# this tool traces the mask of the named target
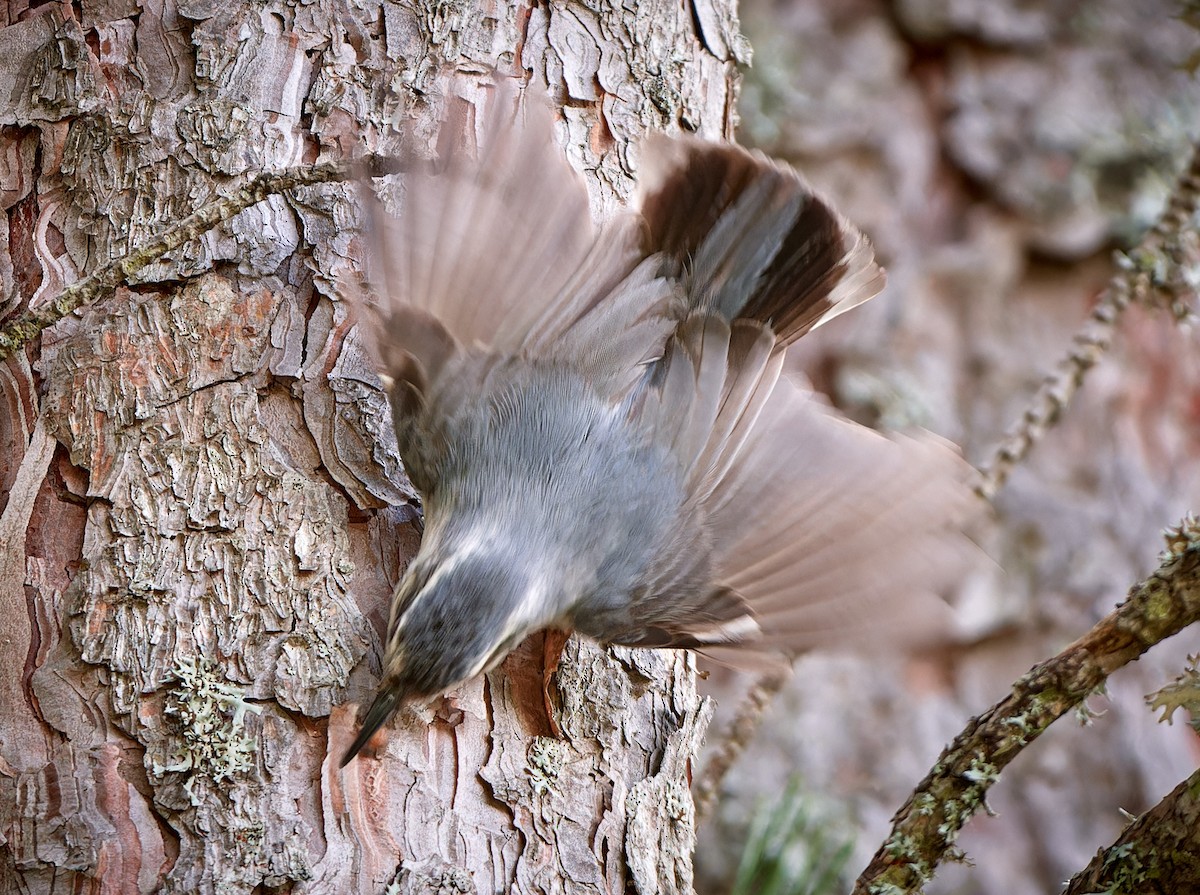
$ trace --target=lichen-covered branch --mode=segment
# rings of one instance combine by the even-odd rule
[[[56,298],[37,308],[26,312],[0,330],[0,362],[46,329],[74,311],[110,293],[168,253],[271,196],[304,186],[344,181],[361,176],[380,176],[401,171],[405,165],[400,159],[382,156],[368,156],[354,162],[330,162],[256,176],[245,185],[218,200],[208,204],[163,232],[152,241],[102,266],[92,273],[64,289]]]
[[[1056,656],[1038,665],[1012,685],[1012,694],[972,721],[943,752],[929,773],[893,818],[893,830],[855,884],[854,895],[896,895],[919,890],[932,876],[939,862],[946,856],[967,820],[984,805],[987,791],[1010,762],[1059,717],[1079,705],[1115,671],[1200,618],[1200,522],[1190,516],[1167,533],[1167,547],[1158,570],[1130,590],[1128,599],[1084,636]]]
[[[1041,385],[1012,431],[995,450],[991,459],[981,467],[983,476],[976,489],[986,500],[992,500],[1009,475],[1062,414],[1078,390],[1087,372],[1109,350],[1118,317],[1132,301],[1171,309],[1177,317],[1186,317],[1189,300],[1195,296],[1195,269],[1200,258],[1196,228],[1190,225],[1200,203],[1200,147],[1195,148],[1189,166],[1179,180],[1163,213],[1135,250],[1116,256],[1120,271],[1113,276],[1082,328],[1073,336],[1070,350]]]
[[[1087,895],[1091,893],[1158,892],[1167,893],[1193,891],[1200,879],[1200,771],[1199,769],[1161,801],[1129,825],[1113,845],[1098,852],[1089,865],[1070,880],[1063,895]]]

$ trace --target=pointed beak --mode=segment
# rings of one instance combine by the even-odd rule
[[[376,732],[392,715],[400,704],[400,698],[397,689],[389,687],[378,694],[363,719],[359,733],[340,762],[340,767],[344,768],[366,744]]]

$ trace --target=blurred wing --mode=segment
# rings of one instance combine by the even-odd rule
[[[949,611],[936,592],[957,572],[968,545],[958,526],[974,504],[967,466],[949,446],[933,438],[886,437],[844,419],[780,376],[784,347],[814,327],[876,295],[884,283],[868,241],[787,167],[730,145],[659,139],[650,148],[643,209],[648,225],[647,245],[662,254],[667,272],[683,281],[688,309],[631,403],[631,416],[676,457],[686,476],[687,515],[705,520],[699,540],[682,541],[637,609],[650,638],[663,645],[700,647],[743,640],[760,651],[791,655],[813,647],[868,640],[877,635],[931,638],[943,630]]]
[[[740,457],[704,503],[713,538],[717,589],[739,593],[755,616],[762,634],[755,646],[793,655],[812,648],[854,644],[934,640],[944,635],[951,616],[939,593],[961,573],[972,552],[961,528],[979,504],[970,486],[972,470],[950,445],[930,435],[920,437],[886,436],[846,420],[783,378],[776,385],[753,432],[740,447]]]
[[[962,572],[972,549],[961,528],[978,503],[970,487],[971,469],[950,445],[934,437],[886,436],[848,421],[779,374],[781,355],[772,352],[773,334],[760,324],[737,320],[732,330],[709,316],[681,329],[661,390],[652,393],[658,435],[685,463],[688,503],[683,517],[703,520],[702,537],[691,533],[663,553],[670,557],[635,610],[654,645],[700,648],[731,664],[746,665],[747,656],[710,647],[737,642],[740,650],[789,656],[818,647],[932,641],[946,635],[951,613],[939,594]]]
[[[542,97],[519,98],[513,81],[497,81],[479,121],[472,105],[454,100],[440,131],[437,157],[428,169],[405,175],[395,216],[372,202],[372,276],[379,296],[376,325],[377,354],[391,377],[408,381],[413,391],[424,392],[456,351],[480,349],[497,356],[566,356],[577,362],[622,363],[628,368],[657,353],[668,327],[661,310],[671,289],[646,260],[640,244],[641,223],[635,215],[620,216],[599,232],[593,227],[586,189],[579,175],[569,166],[554,135],[552,110]]]

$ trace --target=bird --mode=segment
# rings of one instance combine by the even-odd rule
[[[362,322],[391,404],[400,456],[425,509],[422,544],[393,593],[378,689],[341,764],[345,766],[400,707],[431,699],[498,665],[528,634],[547,628],[569,629],[609,646],[697,649],[715,657],[745,655],[780,661],[831,644],[885,640],[946,625],[948,606],[938,594],[971,502],[968,466],[953,446],[930,435],[885,435],[847,420],[783,370],[787,348],[816,327],[879,294],[885,281],[868,239],[788,165],[733,144],[688,136],[653,135],[641,144],[637,192],[626,210],[600,227],[593,223],[586,186],[559,149],[549,101],[508,81],[488,86],[486,106],[454,100],[439,127],[433,160],[400,176],[398,211],[368,199],[371,301]]]

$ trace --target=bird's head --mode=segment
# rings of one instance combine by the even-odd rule
[[[483,544],[477,549],[438,550],[427,541],[397,589],[383,663],[383,672],[376,698],[361,721],[361,730],[342,761],[344,767],[380,727],[404,704],[429,700],[498,665],[527,635],[553,621],[554,614],[544,602],[544,589],[502,550],[487,549]]]

